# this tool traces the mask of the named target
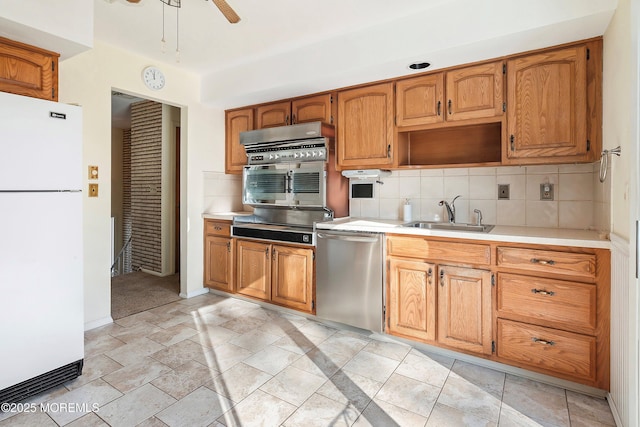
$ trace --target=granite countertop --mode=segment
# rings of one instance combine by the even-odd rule
[[[541,244],[610,249],[609,234],[591,230],[544,228],[513,226],[495,226],[489,233],[422,229],[401,226],[405,221],[346,217],[316,224],[316,229],[321,230],[354,231],[362,231],[388,233],[456,238],[489,241]]]

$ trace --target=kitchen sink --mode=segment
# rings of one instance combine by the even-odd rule
[[[431,222],[428,221],[417,221],[408,223],[402,225],[403,227],[407,227],[437,230],[458,231],[477,232],[486,233],[490,231],[494,228],[494,225],[481,224],[483,225],[460,223]]]

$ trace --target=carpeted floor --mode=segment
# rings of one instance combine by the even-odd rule
[[[139,271],[114,277],[111,279],[111,302],[112,306],[111,313],[114,320],[180,300],[179,293],[179,274],[162,277],[160,277]]]

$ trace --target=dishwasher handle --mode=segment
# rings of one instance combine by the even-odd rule
[[[340,235],[329,234],[321,233],[317,233],[317,237],[319,238],[337,240],[354,242],[373,243],[378,242],[378,237],[369,237],[353,236],[340,234]]]

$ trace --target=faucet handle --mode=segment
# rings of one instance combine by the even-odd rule
[[[478,214],[477,215],[477,225],[482,225],[482,220],[483,218],[482,213],[480,209],[474,209],[474,213]]]

